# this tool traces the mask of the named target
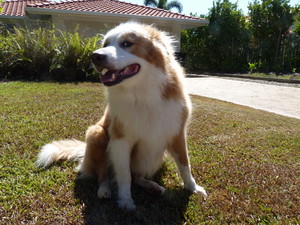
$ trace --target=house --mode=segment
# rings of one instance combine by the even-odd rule
[[[200,18],[172,12],[166,10],[140,5],[125,2],[117,0],[75,0],[59,1],[37,0],[7,0],[0,4],[2,11],[0,14],[0,24],[10,27],[15,26],[44,26],[53,25],[60,29],[73,31],[77,25],[80,33],[89,36],[104,32],[118,24],[125,21],[132,20],[139,21],[145,23],[152,24],[176,37],[177,41],[176,51],[180,52],[180,34],[181,30],[189,29],[207,25],[208,21],[204,19]]]

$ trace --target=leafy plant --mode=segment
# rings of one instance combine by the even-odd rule
[[[51,66],[51,70],[62,70],[67,80],[83,80],[86,74],[89,75],[93,73],[93,71],[90,60],[89,56],[97,47],[101,38],[100,36],[96,36],[88,38],[84,38],[79,35],[77,27],[74,32],[70,33],[65,31],[59,31],[58,39],[61,44],[57,46],[55,50],[58,55],[55,57]]]
[[[252,63],[248,63],[249,67],[249,72],[252,73],[254,72],[258,72],[264,67],[264,63],[260,61],[258,62]]]
[[[84,80],[93,73],[89,56],[97,47],[101,40],[101,36],[89,37],[84,37],[80,36],[77,30],[71,33],[52,28],[53,29],[40,28],[32,30],[25,28],[15,28],[13,32],[9,32],[5,35],[0,33],[0,66],[2,73],[0,74],[0,78],[17,79],[36,80],[53,79],[62,81],[63,80],[67,80],[71,81],[78,80]]]
[[[42,74],[48,73],[53,59],[55,56],[55,52],[54,50],[58,44],[56,40],[55,31],[41,28],[31,31],[27,31],[27,29],[21,28],[15,28],[15,32],[13,42],[17,49],[20,54],[16,61],[14,66],[16,66],[26,72],[25,78],[33,80],[39,79]]]

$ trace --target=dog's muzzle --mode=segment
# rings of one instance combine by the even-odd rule
[[[132,64],[125,67],[121,69],[113,69],[109,68],[107,61],[107,56],[103,54],[95,53],[91,54],[91,59],[97,71],[101,73],[100,78],[101,82],[106,86],[112,86],[120,83],[124,80],[134,76],[135,75],[140,71],[140,65],[138,64]]]

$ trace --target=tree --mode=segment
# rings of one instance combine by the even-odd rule
[[[218,1],[214,2],[207,18],[210,22],[208,26],[195,29],[183,32],[182,42],[183,50],[187,53],[188,59],[191,63],[193,69],[200,70],[224,72],[239,72],[247,70],[247,54],[249,38],[245,23],[245,18],[241,11],[237,8],[237,4],[230,3],[229,0]]]
[[[170,10],[173,8],[177,9],[179,13],[181,13],[183,9],[183,7],[181,3],[177,0],[173,0],[169,2],[166,0],[144,0],[144,5],[149,6],[155,7],[163,9]]]
[[[284,69],[284,71],[291,72],[300,72],[300,19],[300,5],[296,5],[292,10],[294,17],[295,22],[294,23],[287,34],[285,34],[283,44],[283,50],[281,54],[281,59],[282,69]]]
[[[296,5],[293,10],[293,12],[295,16],[294,16],[296,23],[295,30],[294,30],[299,36],[300,34],[300,5]]]
[[[208,16],[210,23],[208,27],[210,35],[210,40],[212,52],[212,56],[215,60],[215,67],[222,71],[233,71],[244,70],[243,65],[246,65],[246,55],[248,43],[248,34],[247,30],[245,26],[245,18],[240,9],[238,9],[237,3],[232,3],[228,0],[218,0],[212,7]]]
[[[251,60],[254,62],[260,61],[266,71],[277,71],[280,66],[280,58],[282,46],[284,42],[284,39],[289,29],[293,22],[293,14],[291,8],[288,3],[288,0],[262,0],[261,4],[256,0],[248,6],[249,10],[249,28],[252,35],[252,41],[251,46],[253,51]]]
[[[248,6],[250,15],[246,18],[238,8],[236,3],[234,4],[227,0],[217,0],[214,4],[206,18],[210,21],[209,26],[188,30],[182,32],[182,51],[186,53],[186,62],[185,66],[189,69],[193,70],[215,72],[245,72],[250,69],[259,72],[300,72],[300,6],[290,7],[287,0],[263,0],[260,2],[256,0]]]

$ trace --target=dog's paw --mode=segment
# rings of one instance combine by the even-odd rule
[[[156,183],[153,182],[153,185],[150,187],[149,191],[154,194],[160,195],[165,194],[163,193],[167,190],[165,188],[161,186]]]
[[[199,193],[206,199],[208,196],[204,188],[200,186],[196,185],[196,186],[193,192],[195,193]]]
[[[197,185],[197,184],[193,184],[195,185],[185,186],[185,190],[186,189],[194,193],[200,193],[204,198],[205,199],[206,199],[208,195],[207,194],[204,188],[200,186]]]
[[[97,194],[100,199],[106,199],[111,198],[111,193],[110,188],[106,185],[101,186],[101,184],[98,190],[98,193]]]
[[[118,204],[119,208],[123,209],[127,211],[132,211],[136,209],[136,207],[132,199],[120,199],[119,201],[118,199]]]

